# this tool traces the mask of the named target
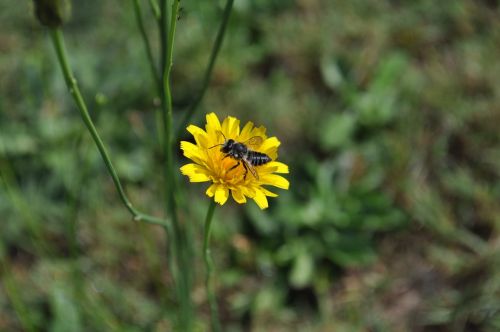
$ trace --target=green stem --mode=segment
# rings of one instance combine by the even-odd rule
[[[149,0],[149,3],[154,16],[156,20],[159,20],[161,16],[160,10],[156,1],[154,0]]]
[[[186,243],[186,233],[178,219],[177,211],[176,182],[176,174],[174,170],[174,142],[172,132],[172,116],[173,110],[170,80],[170,76],[173,63],[173,56],[174,40],[177,22],[177,18],[180,0],[173,0],[170,16],[170,20],[168,20],[168,13],[167,0],[162,0],[160,4],[161,14],[160,25],[161,47],[161,58],[162,80],[163,87],[161,95],[162,103],[162,110],[164,130],[163,129],[164,137],[163,142],[166,161],[165,172],[167,206],[172,217],[173,233],[173,248],[176,259],[177,267],[176,271],[173,271],[175,279],[178,285],[178,293],[180,304],[179,329],[183,331],[190,331],[192,326],[191,283],[189,257],[189,252],[185,249]]]
[[[226,5],[224,9],[222,20],[217,33],[216,39],[212,48],[210,56],[208,65],[205,72],[201,87],[196,97],[193,102],[189,107],[184,116],[177,129],[176,136],[178,138],[180,138],[185,129],[185,128],[197,109],[203,98],[208,88],[212,75],[214,66],[222,44],[233,5],[234,0],[227,0]]]
[[[137,24],[139,28],[143,41],[150,68],[156,88],[160,88],[160,79],[157,73],[157,69],[155,63],[156,63],[153,55],[150,42],[146,30],[142,16],[142,11],[140,5],[139,0],[133,0],[134,10],[136,18]],[[158,8],[152,6],[152,8]]]
[[[57,28],[49,30],[50,32],[59,63],[63,72],[66,84],[76,104],[82,118],[94,141],[109,172],[116,188],[123,203],[136,221],[142,221],[147,223],[160,225],[164,226],[167,225],[165,220],[145,214],[137,210],[130,202],[125,193],[122,185],[104,145],[93,123],[76,81],[72,72],[67,58],[62,31]]]
[[[215,208],[216,204],[214,200],[211,200],[207,213],[205,221],[204,238],[203,247],[204,257],[206,272],[205,285],[210,308],[211,320],[212,332],[220,332],[221,330],[220,321],[218,316],[218,312],[216,299],[214,293],[212,278],[213,270],[213,262],[211,257],[209,244],[210,238],[212,221]]]

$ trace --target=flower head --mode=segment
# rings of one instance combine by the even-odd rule
[[[206,122],[205,130],[193,125],[188,126],[187,129],[194,137],[196,144],[185,141],[180,142],[185,156],[195,162],[184,165],[180,170],[183,174],[188,176],[191,182],[212,182],[206,192],[209,197],[214,197],[215,201],[222,205],[227,201],[230,191],[234,200],[241,204],[246,203],[247,197],[252,198],[261,209],[268,208],[267,196],[274,197],[278,195],[263,187],[269,185],[284,189],[289,189],[289,182],[283,177],[274,173],[288,173],[288,166],[283,163],[276,161],[278,148],[281,142],[275,137],[266,137],[266,130],[263,126],[255,128],[253,122],[248,122],[240,131],[240,121],[233,117],[227,117],[221,124],[215,113],[211,113],[206,116]],[[225,142],[231,139],[246,146],[251,150],[268,156],[263,164],[259,166],[249,165],[249,155],[245,159],[241,154],[231,155],[220,150]]]

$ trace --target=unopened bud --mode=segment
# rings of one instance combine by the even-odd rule
[[[62,26],[63,23],[67,21],[70,15],[71,7],[69,0],[34,0],[35,8],[35,12],[36,16],[41,24],[48,27],[54,28]]]

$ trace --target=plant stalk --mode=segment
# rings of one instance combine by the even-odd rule
[[[164,155],[166,160],[165,171],[166,193],[167,206],[170,213],[173,227],[173,246],[174,256],[176,257],[177,269],[173,271],[175,280],[178,287],[178,295],[180,303],[179,329],[183,331],[191,331],[192,327],[191,279],[190,265],[189,260],[189,252],[186,248],[186,233],[178,219],[177,204],[178,200],[176,196],[177,189],[176,182],[176,174],[174,170],[174,148],[173,125],[173,110],[170,77],[173,61],[173,53],[176,28],[180,1],[178,0],[173,0],[170,15],[170,19],[168,21],[168,13],[167,0],[162,0],[160,4],[161,15],[160,24],[161,48],[161,78],[163,87],[161,92],[163,125],[163,134]]]
[[[120,199],[136,221],[142,221],[147,223],[165,226],[167,225],[166,221],[162,219],[142,213],[133,206],[125,194],[123,187],[113,165],[106,149],[96,129],[90,116],[86,105],[80,91],[69,64],[62,32],[59,28],[54,28],[49,30],[52,41],[57,54],[57,58],[62,70],[66,84],[76,104],[82,118],[96,145],[117,189]]]
[[[133,5],[136,19],[143,41],[146,54],[152,75],[156,88],[158,89],[161,87],[155,60],[152,51],[151,46],[144,22],[142,16],[142,12],[139,0],[133,0]],[[156,7],[151,6],[155,9]]]
[[[211,255],[209,243],[210,241],[211,229],[213,217],[216,205],[216,202],[212,199],[209,206],[206,217],[205,221],[204,236],[203,249],[206,272],[205,285],[210,308],[210,312],[212,332],[221,332],[221,327],[218,312],[217,304],[215,296],[212,277],[213,273],[213,261]]]

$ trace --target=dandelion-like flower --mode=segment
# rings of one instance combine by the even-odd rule
[[[206,116],[206,123],[205,130],[193,125],[188,126],[187,129],[194,137],[196,144],[185,141],[180,142],[185,156],[195,162],[184,165],[180,170],[183,174],[188,176],[191,182],[212,182],[206,192],[209,197],[214,197],[215,201],[221,205],[227,201],[230,191],[234,200],[241,204],[246,203],[247,197],[252,198],[262,210],[268,207],[267,196],[276,198],[276,194],[263,187],[266,186],[273,186],[283,189],[289,189],[289,181],[275,173],[288,173],[288,166],[283,163],[276,161],[278,148],[281,142],[275,137],[266,137],[266,127],[254,127],[254,123],[248,122],[240,131],[240,121],[233,117],[226,117],[221,125],[216,113],[211,113]],[[259,166],[254,166],[254,171],[244,161],[230,156],[219,148],[229,139],[243,144],[253,141],[253,145],[247,147],[251,150],[268,156],[271,160]]]

